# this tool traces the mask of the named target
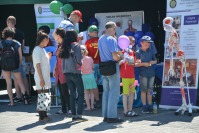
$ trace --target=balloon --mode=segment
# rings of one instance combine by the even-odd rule
[[[124,49],[128,48],[128,47],[130,43],[130,41],[128,37],[124,35],[121,35],[118,39],[118,44],[121,49]]]
[[[153,33],[151,32],[147,32],[146,35],[150,37],[151,37],[151,38],[153,41],[155,37]]]
[[[141,37],[138,41],[137,45],[139,46],[137,47],[141,47]]]
[[[94,25],[98,26],[98,24],[99,24],[97,19],[93,17],[94,18],[90,18],[88,24],[88,26]]]
[[[70,14],[73,10],[73,6],[70,4],[66,4],[63,6],[63,10],[65,14]]]
[[[64,6],[63,5],[60,1],[55,1],[55,0],[50,3],[50,8],[51,12],[53,12],[55,14],[60,14],[60,8]]]

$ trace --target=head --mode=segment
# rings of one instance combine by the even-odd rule
[[[82,19],[82,13],[78,10],[74,10],[70,15],[69,19],[70,17],[70,19],[73,23],[74,24],[81,22],[83,22]]]
[[[36,46],[39,46],[43,48],[46,47],[49,41],[49,37],[47,33],[46,35],[46,33],[42,31],[38,31],[37,36],[36,42]]]
[[[7,19],[6,24],[7,22],[7,27],[9,27],[14,28],[16,24],[16,18],[13,16],[9,16]]]
[[[172,29],[173,20],[174,22],[173,18],[169,17],[167,17],[163,20],[163,24],[164,30],[169,32],[172,31],[173,27]]]
[[[133,22],[132,20],[128,20],[128,26],[132,26]]]
[[[88,52],[85,46],[86,45],[80,45],[81,51],[83,56],[89,55],[88,54]]]
[[[94,37],[98,37],[98,27],[94,25],[90,25],[92,26],[89,26],[88,31],[88,33],[91,38]]]
[[[130,41],[130,45],[133,47],[135,44],[135,38],[132,36],[128,36],[128,37]]]
[[[108,22],[107,22],[105,26],[106,32],[108,35],[113,36],[115,35],[116,31],[116,26],[115,22],[111,21],[110,21]]]
[[[148,49],[150,45],[150,43],[152,43],[153,42],[149,36],[143,36],[141,39],[141,48],[144,50]]]
[[[47,25],[43,25],[39,27],[38,31],[42,31],[49,35],[50,31],[50,27]]]
[[[64,28],[56,28],[52,35],[57,43],[61,44],[63,41],[66,33]]]
[[[15,34],[15,32],[14,28],[6,27],[2,32],[2,39],[6,39],[5,40],[9,38],[13,39]]]
[[[73,42],[77,42],[77,40],[78,36],[76,31],[74,30],[68,30],[70,31],[66,31],[65,37],[63,43],[63,44],[59,52],[59,57],[62,58],[69,58],[70,56],[71,49],[71,45]]]

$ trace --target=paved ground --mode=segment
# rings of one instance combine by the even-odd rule
[[[158,110],[158,114],[144,114],[140,113],[141,108],[136,108],[135,111],[140,115],[132,118],[124,118],[122,112],[121,108],[118,109],[119,118],[120,117],[125,119],[125,122],[121,124],[110,124],[102,122],[103,118],[101,116],[101,109],[97,109],[91,112],[87,111],[84,111],[84,116],[90,120],[87,122],[78,123],[72,122],[70,117],[66,116],[58,116],[53,114],[60,109],[58,108],[52,108],[50,112],[52,121],[47,123],[42,122],[38,122],[38,118],[36,110],[36,104],[35,100],[32,105],[23,105],[23,103],[18,103],[14,105],[16,106],[11,107],[6,104],[8,103],[0,103],[0,133],[14,133],[19,132],[30,133],[47,132],[66,133],[74,132],[72,133],[83,132],[108,132],[108,133],[112,132],[116,133],[119,132],[150,133],[179,133],[199,133],[199,113],[194,112],[191,117],[186,114],[185,115],[175,116],[173,110]]]

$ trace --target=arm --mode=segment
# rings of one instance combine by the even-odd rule
[[[18,48],[19,60],[19,66],[23,65],[22,64],[22,52],[21,47]]]
[[[78,44],[76,47],[75,45],[74,52],[76,60],[79,65],[82,65],[82,58],[83,58],[80,46]]]
[[[44,87],[45,83],[42,73],[41,67],[39,62],[38,64],[37,62],[36,66],[37,70],[40,80],[40,86],[43,87]]]
[[[119,52],[112,52],[112,56],[115,61],[119,61],[121,59],[119,54],[117,53]]]

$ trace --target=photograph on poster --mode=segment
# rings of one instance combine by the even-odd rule
[[[165,58],[170,58],[171,56],[169,50],[170,52],[169,46],[167,44],[165,47]],[[173,58],[176,58],[177,50],[175,49],[173,49]]]
[[[179,16],[171,16],[173,19],[174,20],[172,26],[177,30],[179,30],[181,27],[181,15],[177,15]]]
[[[173,62],[173,68],[175,72],[174,76],[169,75],[168,73],[170,66],[170,60],[168,59],[165,60],[164,69],[163,86],[172,86],[177,87],[175,86],[179,87],[180,85],[179,86],[180,76],[180,71],[181,61],[180,63],[179,59],[174,59]],[[183,73],[183,81],[185,85],[186,88],[186,74],[187,76],[187,82],[189,87],[196,87],[196,73],[197,63],[197,59],[187,59],[186,62],[186,73]]]

